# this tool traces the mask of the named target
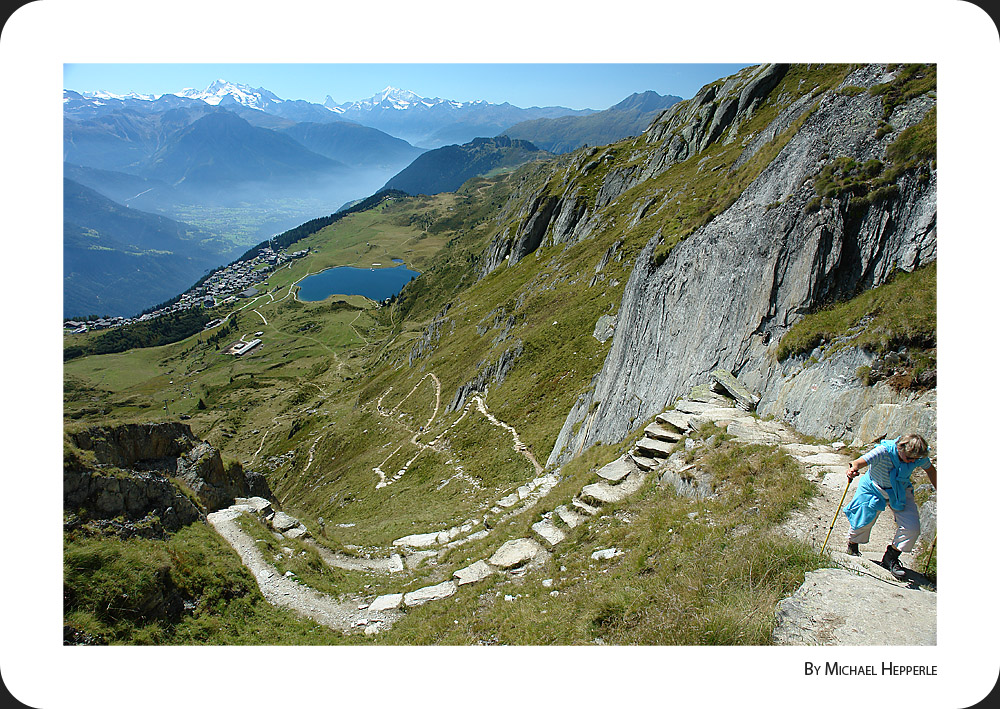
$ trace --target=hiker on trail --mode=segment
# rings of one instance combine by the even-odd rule
[[[919,513],[910,479],[913,469],[923,467],[936,491],[936,471],[928,456],[928,445],[922,436],[911,433],[896,439],[885,440],[863,456],[851,462],[848,468],[848,485],[857,476],[862,475],[853,500],[844,510],[851,527],[848,543],[848,553],[860,557],[859,544],[868,543],[871,530],[879,514],[888,504],[895,518],[897,530],[893,543],[888,546],[881,562],[897,579],[905,578],[906,573],[899,561],[900,553],[912,551],[920,531]],[[863,476],[860,470],[867,467],[868,471]]]

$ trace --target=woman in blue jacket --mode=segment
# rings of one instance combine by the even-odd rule
[[[866,466],[869,470],[862,476],[852,502],[843,510],[851,525],[848,543],[848,554],[860,556],[859,545],[868,543],[871,530],[879,514],[888,505],[894,514],[897,530],[893,543],[888,546],[881,562],[897,579],[905,578],[906,573],[899,561],[900,553],[912,551],[920,532],[919,514],[910,480],[912,470],[923,467],[936,491],[936,470],[927,456],[929,449],[924,438],[917,434],[908,434],[896,439],[886,440],[861,457],[851,462],[847,472],[849,484]]]

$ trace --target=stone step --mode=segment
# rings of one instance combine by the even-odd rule
[[[550,546],[554,546],[566,538],[566,534],[558,528],[549,520],[542,520],[535,523],[531,527],[535,534]]]
[[[421,605],[430,601],[443,599],[454,594],[457,589],[457,585],[451,581],[446,581],[436,585],[420,588],[404,594],[403,599],[403,604],[407,607],[413,607]]]
[[[719,404],[713,404],[701,402],[697,402],[686,399],[679,399],[674,404],[674,409],[682,413],[693,414],[700,414],[708,410],[720,408]]]
[[[564,523],[568,527],[572,529],[580,525],[586,520],[586,516],[569,509],[564,504],[554,509],[555,517]]]
[[[692,428],[691,419],[691,415],[676,411],[665,411],[655,417],[656,422],[665,426],[672,426],[678,430],[683,432]]]
[[[671,442],[677,442],[681,438],[683,434],[672,427],[668,427],[654,423],[647,426],[644,430],[645,436],[659,440]]]
[[[629,454],[630,457],[639,469],[645,471],[651,470],[659,465],[661,459],[651,458],[634,452]]]
[[[600,477],[613,483],[619,482],[632,472],[638,468],[635,464],[628,456],[622,456],[599,469],[597,473]]]
[[[646,437],[636,442],[636,449],[640,455],[658,458],[664,458],[668,457],[674,448],[674,444],[672,443],[651,438]]]
[[[578,498],[574,498],[571,503],[573,507],[588,516],[594,516],[598,514],[599,510]]]
[[[581,489],[580,496],[583,500],[588,502],[592,501],[598,505],[616,503],[635,493],[645,480],[646,473],[637,471],[620,484],[613,486],[603,482],[599,482],[588,485]]]

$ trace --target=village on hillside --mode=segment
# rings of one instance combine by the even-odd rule
[[[172,303],[135,317],[109,316],[86,320],[64,320],[64,329],[73,333],[81,333],[93,330],[108,329],[150,320],[168,314],[196,307],[210,308],[234,302],[239,298],[253,297],[257,292],[255,286],[265,280],[283,263],[305,256],[309,250],[301,250],[289,254],[281,251],[275,251],[269,247],[262,247],[253,258],[235,261],[213,273],[202,282],[182,294]]]

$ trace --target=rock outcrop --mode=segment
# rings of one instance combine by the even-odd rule
[[[879,98],[868,93],[829,91],[817,97],[795,135],[731,206],[663,255],[657,256],[658,237],[650,240],[641,252],[625,289],[611,349],[590,391],[581,396],[564,423],[548,462],[555,465],[595,442],[615,443],[718,368],[734,372],[742,385],[760,396],[759,413],[782,413],[779,401],[789,401],[788,378],[774,359],[773,349],[784,333],[810,308],[885,283],[898,268],[908,271],[936,259],[936,174],[926,179],[903,173],[892,195],[855,208],[849,196],[832,200],[828,206],[806,209],[816,194],[813,181],[832,156],[847,156],[857,160],[882,159],[895,134],[878,132],[883,112]],[[897,107],[888,120],[896,132],[917,123],[934,105],[933,99],[923,95]],[[725,128],[704,110],[688,138],[678,129],[684,144],[703,148],[703,136],[721,135]],[[866,66],[847,79],[845,85],[865,87],[891,79],[886,67]],[[746,106],[751,107],[771,80],[745,86]],[[824,420],[799,418],[796,425],[806,433],[829,428]],[[679,112],[696,110],[690,105],[677,103],[662,120],[671,123]],[[739,120],[741,99],[723,113],[736,111],[729,123]],[[775,122],[787,124],[792,105]],[[649,140],[661,129],[657,123],[649,129]]]
[[[64,508],[76,521],[115,520],[114,530],[121,535],[161,536],[204,517],[204,513],[230,506],[239,496],[271,497],[265,477],[258,473],[245,473],[239,463],[225,467],[218,449],[195,437],[187,424],[167,422],[151,424],[127,424],[116,426],[97,426],[66,434],[70,445],[64,467]],[[94,462],[86,462],[89,455]]]

